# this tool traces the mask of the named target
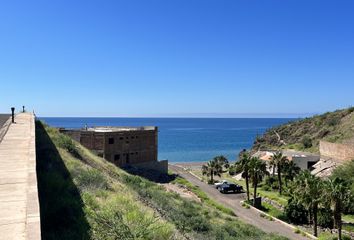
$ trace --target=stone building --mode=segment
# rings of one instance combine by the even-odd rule
[[[67,129],[60,129],[60,132],[67,134],[87,148],[93,151],[98,155],[120,167],[133,166],[145,169],[152,169],[161,172],[167,173],[167,160],[163,161],[158,161],[158,127],[95,127],[93,128],[89,128],[77,130]]]

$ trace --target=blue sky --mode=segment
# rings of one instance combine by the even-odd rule
[[[173,0],[79,1],[23,1],[9,0],[0,2],[0,112],[8,111],[9,107],[26,105],[29,110],[33,109],[41,116],[239,116],[299,116],[323,112],[354,105],[354,1],[297,0],[221,1]]]

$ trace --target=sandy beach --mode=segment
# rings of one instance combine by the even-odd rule
[[[200,169],[202,166],[203,165],[207,163],[207,161],[203,162],[174,162],[169,164],[179,166],[184,168],[193,170],[194,169]],[[230,165],[235,163],[235,161],[230,161]]]

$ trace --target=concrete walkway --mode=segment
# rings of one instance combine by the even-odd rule
[[[26,239],[37,240],[41,238],[40,231],[40,221],[36,171],[35,140],[35,130],[34,115],[27,113],[17,114],[15,120],[16,124],[11,124],[0,145],[0,240],[19,240]]]
[[[214,187],[202,182],[196,177],[186,171],[182,168],[178,166],[173,165],[169,165],[169,170],[173,171],[193,184],[197,186],[203,191],[212,199],[221,204],[233,210],[238,217],[245,222],[254,226],[266,232],[271,233],[275,233],[286,237],[290,239],[299,240],[305,240],[309,238],[303,236],[299,234],[295,234],[293,229],[283,224],[274,221],[270,221],[264,218],[260,217],[260,213],[253,209],[246,209],[241,205],[240,201],[244,200],[245,198],[244,194],[222,194]]]

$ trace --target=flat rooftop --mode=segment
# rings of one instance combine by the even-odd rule
[[[106,126],[108,127],[89,127],[86,129],[79,129],[82,131],[100,132],[115,132],[132,131],[152,131],[156,129],[156,127],[155,126],[151,126],[133,127],[128,127],[124,126],[120,127],[112,127]]]

